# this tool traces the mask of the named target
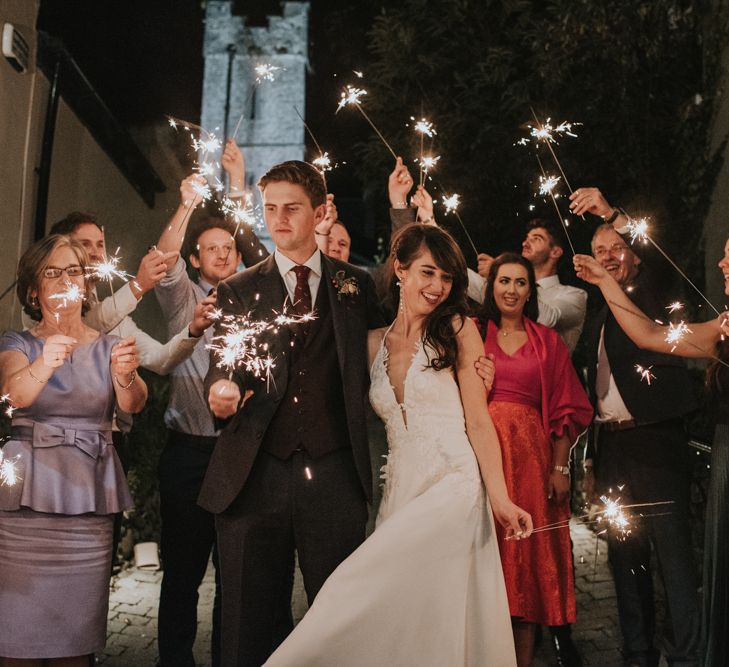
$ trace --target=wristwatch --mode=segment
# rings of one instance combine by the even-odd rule
[[[565,476],[569,476],[570,474],[570,470],[569,466],[565,466],[555,465],[552,470],[559,472],[563,475]]]

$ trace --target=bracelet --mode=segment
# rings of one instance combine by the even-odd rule
[[[113,376],[117,384],[120,388],[125,390],[129,389],[134,382],[137,376],[136,370],[131,370],[131,378],[127,385],[122,385],[115,373]]]
[[[331,232],[324,233],[319,231],[315,230],[315,235],[324,236],[329,236]]]
[[[408,205],[406,201],[398,201],[393,204],[393,208],[399,209],[402,208],[408,208]]]
[[[553,470],[559,472],[563,475],[565,476],[569,476],[570,474],[570,470],[569,466],[565,466],[555,465],[554,467],[553,465]]]
[[[431,216],[426,219],[418,221],[422,224],[426,224],[430,223],[434,221],[434,216],[431,215]]]
[[[28,368],[28,372],[31,378],[40,384],[46,384],[48,381],[48,379],[44,380],[42,380],[38,378],[33,374],[31,370],[31,366],[30,365],[26,368]]]
[[[614,208],[612,214],[608,217],[603,219],[605,224],[611,224],[615,222],[615,220],[622,214],[626,214],[620,206]]]

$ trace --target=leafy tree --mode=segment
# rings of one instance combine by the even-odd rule
[[[403,158],[414,159],[419,153],[418,137],[405,124],[411,116],[429,118],[438,130],[433,151],[443,156],[432,174],[433,183],[462,194],[461,215],[480,249],[492,252],[515,246],[523,235],[524,222],[537,213],[555,216],[551,204],[535,196],[539,171],[532,147],[515,146],[515,141],[528,134],[524,122],[533,122],[531,107],[541,119],[580,121],[576,138],[563,138],[555,148],[572,187],[594,185],[601,188],[610,201],[653,215],[655,235],[670,247],[682,249],[681,259],[694,271],[701,265],[698,249],[703,221],[724,148],[711,155],[708,142],[720,72],[720,55],[726,41],[727,18],[721,3],[662,0],[639,2],[632,0],[405,0],[396,7],[383,8],[369,33],[372,60],[366,72],[364,107]],[[374,135],[367,141],[359,167],[362,180],[380,185],[382,172],[391,168],[391,157]],[[584,251],[596,221],[572,221],[571,233]],[[454,218],[444,218],[441,210],[438,217],[465,241]],[[539,151],[547,170],[556,172],[543,146]]]

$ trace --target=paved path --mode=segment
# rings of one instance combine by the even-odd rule
[[[619,666],[619,634],[613,584],[606,560],[606,544],[582,525],[574,521],[571,527],[576,565],[576,578],[578,609],[578,619],[573,629],[573,635],[583,654],[586,665]],[[111,595],[107,646],[104,654],[98,656],[98,662],[106,667],[151,667],[155,665],[157,654],[156,644],[157,610],[161,573],[142,572],[132,567],[113,579]],[[210,565],[200,592],[198,634],[195,649],[196,661],[200,667],[210,667],[209,653],[213,591],[212,567]],[[544,667],[557,664],[546,632],[539,650],[535,667]],[[294,591],[294,610],[296,619],[300,618],[306,610],[302,581],[297,573]]]

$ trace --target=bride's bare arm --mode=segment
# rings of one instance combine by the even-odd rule
[[[511,502],[506,488],[500,446],[496,432],[488,410],[486,389],[474,366],[477,359],[483,355],[483,345],[475,324],[466,318],[457,336],[458,344],[458,357],[457,376],[465,417],[467,435],[476,456],[495,516],[508,532],[527,537],[532,531],[532,520],[529,514]]]

